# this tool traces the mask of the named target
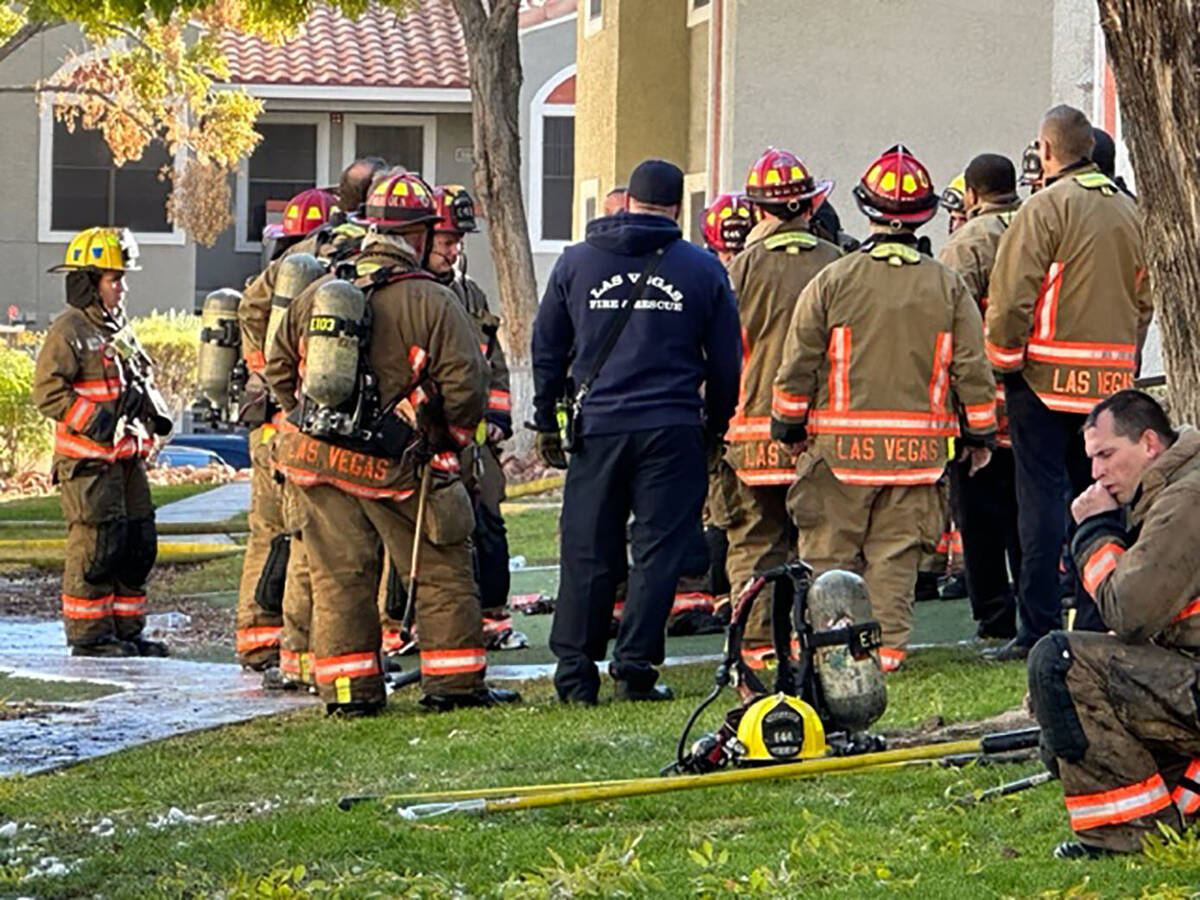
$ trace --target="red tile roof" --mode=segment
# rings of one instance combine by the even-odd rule
[[[469,79],[468,61],[461,27],[450,0],[422,0],[419,10],[400,20],[394,13],[373,4],[359,21],[350,20],[326,6],[316,6],[306,22],[302,36],[280,47],[250,36],[228,35],[221,42],[231,66],[231,81],[238,83],[436,88],[468,88]]]

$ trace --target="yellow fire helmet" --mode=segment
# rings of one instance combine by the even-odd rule
[[[103,227],[92,227],[79,232],[68,245],[64,262],[47,271],[53,273],[84,269],[127,271],[140,271],[137,263],[139,252],[137,243],[131,231],[127,228]]]
[[[954,178],[943,192],[940,198],[941,206],[951,212],[965,212],[965,174],[960,174]]]
[[[744,750],[737,760],[740,765],[763,765],[788,762],[821,757],[828,753],[823,724],[814,708],[798,698],[781,693],[760,698],[747,707],[738,725],[737,738]]]

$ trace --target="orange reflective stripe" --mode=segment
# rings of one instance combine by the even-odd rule
[[[769,417],[742,417],[738,416],[731,420],[726,436],[730,442],[769,439]]]
[[[96,402],[103,402],[116,400],[119,396],[119,383],[110,382],[104,378],[100,380],[88,380],[75,382],[70,386],[76,394]]]
[[[904,410],[856,410],[832,411],[814,410],[809,417],[809,426],[814,434],[858,434],[937,435],[954,436],[958,434],[958,424],[955,417],[947,414],[915,412]]]
[[[420,650],[420,670],[422,675],[436,676],[480,672],[486,668],[486,655],[483,648],[464,648],[445,650]]]
[[[247,351],[244,356],[247,367],[250,371],[258,373],[262,371],[265,367],[265,353],[261,350]]]
[[[95,404],[80,396],[70,405],[62,421],[69,427],[78,431],[84,427],[95,408]]]
[[[683,592],[675,595],[670,614],[676,614],[691,610],[711,610],[714,604],[714,600],[711,594],[700,592]]]
[[[1012,349],[1000,347],[989,340],[985,340],[985,347],[987,358],[994,368],[1004,371],[1016,369],[1023,363],[1025,355],[1025,347]]]
[[[1160,774],[1156,773],[1148,779],[1122,788],[1090,794],[1069,795],[1064,798],[1072,830],[1081,831],[1103,826],[1123,823],[1152,814],[1171,804],[1171,798]]]
[[[461,446],[465,447],[473,442],[475,433],[475,429],[470,429],[449,425],[448,431],[452,438]]]
[[[493,634],[513,629],[513,619],[509,616],[496,619],[483,618],[482,625],[484,634]]]
[[[1200,597],[1196,597],[1189,602],[1182,610],[1171,619],[1171,624],[1175,624],[1196,615],[1200,615]]]
[[[147,455],[149,451],[149,442],[143,443],[131,436],[125,436],[116,446],[97,443],[73,432],[64,423],[60,422],[56,426],[55,433],[54,452],[74,458],[99,459],[110,462],[120,459]]]
[[[491,390],[489,394],[488,408],[492,410],[505,411],[510,411],[511,407],[511,401],[509,392],[500,390]]]
[[[1063,412],[1071,412],[1087,414],[1101,401],[1097,398],[1089,398],[1081,399],[1075,396],[1048,392],[1037,392],[1038,396],[1047,407],[1053,410]]]
[[[1054,262],[1050,266],[1043,280],[1034,312],[1034,339],[1051,339],[1055,333],[1058,302],[1064,266],[1061,262]]]
[[[809,404],[809,397],[805,395],[792,395],[773,385],[772,392],[772,412],[784,417],[802,417],[808,412]]]
[[[879,651],[882,671],[888,672],[897,670],[906,658],[906,651],[885,647],[881,647]]]
[[[795,470],[791,468],[781,469],[759,469],[747,470],[739,469],[735,471],[737,475],[745,484],[753,486],[790,484],[795,478]]]
[[[837,326],[831,333],[828,348],[828,355],[830,362],[830,369],[828,379],[829,405],[832,410],[848,410],[850,406],[849,370],[852,345],[850,328],[846,326]]]
[[[975,430],[992,430],[998,427],[998,423],[995,402],[964,406],[968,427]]]
[[[87,598],[65,594],[61,595],[63,615],[67,618],[78,619],[96,619],[105,618],[111,615],[112,609],[113,595],[109,594],[98,598]]]
[[[284,674],[299,676],[301,671],[300,656],[298,652],[280,648],[280,661],[279,665],[280,671]]]
[[[935,413],[946,413],[946,400],[949,384],[949,369],[953,354],[953,335],[949,332],[939,332],[935,339],[933,367],[929,385],[929,398],[930,410]]]
[[[741,652],[742,660],[751,670],[760,671],[771,667],[776,658],[774,645],[760,645],[744,646]]]
[[[409,349],[408,359],[414,378],[418,376],[428,361],[428,354],[424,349],[413,344]]]
[[[840,482],[851,484],[884,486],[889,485],[910,485],[935,483],[942,475],[945,467],[929,468],[885,470],[876,470],[845,468],[830,468]]]
[[[282,630],[280,626],[262,626],[236,630],[236,648],[238,653],[250,650],[266,647],[273,647],[278,645]]]
[[[444,452],[434,455],[430,460],[430,465],[433,469],[450,473],[455,473],[460,471],[461,465],[459,458],[456,454],[448,452]]]
[[[1182,815],[1192,815],[1200,811],[1200,758],[1193,758],[1184,773],[1183,778],[1189,781],[1191,785],[1178,784],[1170,796]]]
[[[378,652],[370,651],[315,659],[315,680],[320,683],[332,682],[340,678],[357,678],[381,675]]]
[[[142,615],[144,611],[145,601],[145,595],[114,595],[113,600],[113,614],[120,616],[135,616]]]
[[[333,476],[276,463],[275,468],[282,473],[288,480],[301,487],[310,487],[320,484],[326,484],[353,495],[368,499],[389,499],[402,501],[412,496],[414,489],[376,488],[348,481]]]
[[[1082,576],[1083,585],[1090,595],[1094,598],[1098,589],[1103,581],[1116,567],[1120,558],[1125,553],[1125,548],[1113,542],[1109,542],[1102,545],[1090,555],[1083,569]]]
[[[1028,346],[1028,357],[1034,360],[1082,366],[1098,366],[1133,370],[1136,362],[1136,346],[1132,344],[1114,344],[1095,342],[1076,342],[1030,339]]]
[[[400,629],[396,628],[387,628],[382,630],[382,648],[385,653],[392,653],[398,651],[402,647],[404,643]]]

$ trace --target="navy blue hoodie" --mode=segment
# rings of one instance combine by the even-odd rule
[[[618,307],[638,290],[636,282],[653,252],[669,244],[650,286],[624,328],[583,406],[583,434],[601,435],[707,422],[710,432],[723,434],[737,404],[741,357],[740,324],[727,273],[715,255],[682,240],[678,224],[663,216],[624,212],[589,222],[585,242],[567,247],[553,269],[533,328],[532,363],[535,385],[535,426],[540,430],[555,430],[555,402],[562,396],[568,370],[577,384],[587,376]]]

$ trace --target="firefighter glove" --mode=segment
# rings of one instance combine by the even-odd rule
[[[558,431],[541,431],[536,434],[535,448],[539,458],[548,466],[558,469],[566,469],[568,465],[566,454],[563,448],[562,439]]]

